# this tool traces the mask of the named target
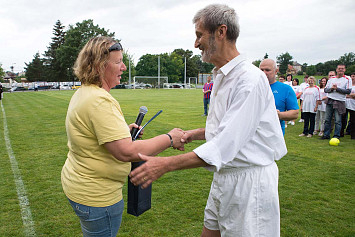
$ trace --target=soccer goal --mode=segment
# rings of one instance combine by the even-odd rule
[[[133,78],[133,83],[132,88],[135,89],[140,89],[159,88],[163,88],[164,83],[165,84],[168,84],[168,77],[164,76],[159,77],[151,76],[136,76],[134,77]]]
[[[197,78],[195,77],[189,77],[187,83],[186,81],[185,89],[196,89],[197,87]]]

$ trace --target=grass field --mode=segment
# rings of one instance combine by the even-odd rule
[[[355,141],[346,136],[337,147],[328,146],[327,141],[319,140],[317,136],[312,138],[298,137],[303,128],[303,123],[298,123],[285,129],[288,154],[278,162],[280,172],[279,187],[281,214],[281,236],[355,236],[355,194],[354,190],[355,172]],[[42,91],[40,92],[30,92],[6,93],[2,102],[6,115],[7,125],[13,153],[17,161],[21,176],[26,189],[35,229],[36,236],[81,236],[80,224],[62,191],[60,180],[60,172],[65,161],[67,152],[65,127],[64,123],[68,104],[74,91]],[[118,236],[199,236],[203,225],[203,212],[213,174],[200,167],[199,169],[178,171],[167,174],[153,184],[152,209],[137,218],[124,212],[122,225]],[[203,110],[201,90],[112,90],[111,94],[119,101],[128,124],[134,122],[140,106],[145,105],[149,110],[145,121],[162,108],[163,113],[152,122],[145,130],[145,139],[167,132],[176,126],[186,130],[204,126],[206,118],[201,116]],[[1,112],[0,159],[0,236],[25,236],[14,178],[4,139],[4,116]],[[180,154],[176,150],[170,149],[160,154],[165,155]],[[202,143],[195,142],[187,145],[187,152]],[[128,188],[124,186],[124,200]]]

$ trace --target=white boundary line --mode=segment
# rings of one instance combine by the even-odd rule
[[[2,101],[1,102],[1,106],[3,115],[4,131],[4,137],[8,154],[10,161],[16,187],[17,194],[21,210],[21,214],[25,232],[25,236],[36,236],[34,225],[32,218],[29,201],[27,197],[26,191],[16,159],[12,149],[8,131],[6,116]]]

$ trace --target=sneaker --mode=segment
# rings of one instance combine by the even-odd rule
[[[306,135],[302,133],[302,134],[299,135],[299,137],[301,137],[306,136]]]
[[[308,134],[307,137],[310,138],[312,137],[312,134]]]
[[[291,125],[295,125],[295,122],[293,121],[291,121]]]
[[[314,131],[313,134],[313,135],[317,135],[318,131]]]
[[[285,124],[285,128],[287,128],[287,124]]]
[[[286,124],[292,124],[292,121],[290,121]]]
[[[299,123],[304,122],[304,121],[305,120],[301,119],[298,121]]]
[[[331,138],[329,137],[327,137],[323,135],[323,136],[318,139],[323,140],[327,140]]]
[[[320,132],[319,132],[318,136],[320,136],[320,137],[324,135],[322,131]]]

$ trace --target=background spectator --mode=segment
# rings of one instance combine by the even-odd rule
[[[308,78],[308,81],[309,87],[306,87],[304,91],[303,90],[301,106],[304,114],[304,126],[303,133],[298,136],[303,136],[312,137],[314,130],[315,122],[315,118],[318,107],[318,101],[321,101],[320,96],[319,89],[318,87],[314,85],[316,79],[312,76]]]
[[[324,131],[324,127],[325,115],[326,105],[325,101],[327,98],[327,96],[324,90],[325,87],[327,82],[327,78],[325,77],[324,77],[320,80],[319,87],[321,101],[319,104],[315,119],[315,130],[313,134],[314,135],[315,135],[319,132],[318,136],[323,136]]]

